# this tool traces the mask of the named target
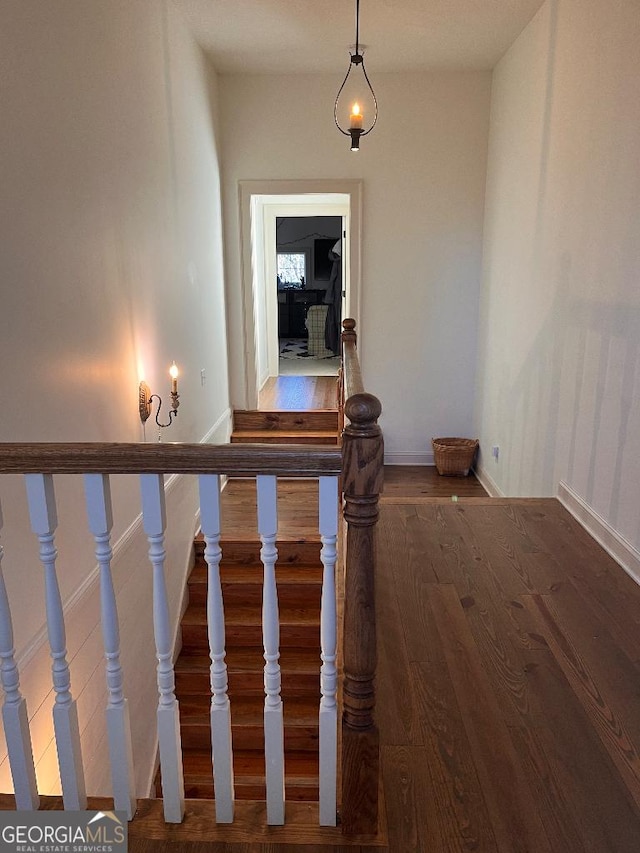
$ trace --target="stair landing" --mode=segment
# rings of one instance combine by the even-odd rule
[[[337,409],[337,378],[320,376],[280,376],[269,378],[260,392],[258,408],[262,410],[276,410],[287,411],[294,410],[309,411],[316,410]]]
[[[388,849],[386,827],[382,819],[377,837],[365,836],[343,836],[340,827],[322,827],[318,825],[318,806],[314,803],[289,801],[286,806],[286,822],[284,826],[266,826],[266,803],[239,799],[235,804],[233,824],[215,824],[215,802],[210,799],[187,799],[185,803],[185,816],[182,824],[167,824],[164,820],[162,799],[138,799],[135,817],[128,825],[128,853],[168,853],[223,850],[229,852],[246,853],[250,850],[256,853],[288,853],[292,851],[309,849],[310,853],[338,853],[352,847],[355,853],[373,853]],[[88,797],[87,808],[91,811],[113,811],[113,799],[106,797]],[[61,796],[41,796],[41,810],[63,811],[63,804]],[[15,801],[12,794],[0,794],[0,811],[15,811]]]

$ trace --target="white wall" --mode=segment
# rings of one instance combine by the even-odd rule
[[[392,461],[423,462],[430,458],[430,437],[439,434],[471,434],[472,420],[490,84],[489,72],[377,75],[369,68],[380,106],[380,119],[374,132],[363,140],[360,153],[351,153],[347,138],[338,133],[332,121],[333,100],[340,81],[332,75],[288,76],[220,76],[224,176],[225,240],[228,277],[229,328],[242,329],[238,181],[256,179],[362,178],[364,183],[361,353],[366,386],[382,399],[386,449]],[[232,400],[240,406],[244,401],[244,339],[236,333],[230,339]]]
[[[482,466],[502,492],[511,495],[554,495],[561,480],[579,501],[637,549],[640,544],[640,518],[637,511],[640,494],[640,245],[638,140],[640,128],[640,17],[636,0],[549,0],[496,68],[494,74],[485,230],[483,297],[477,423],[484,452]],[[487,448],[500,444],[500,461],[488,459]]]
[[[138,441],[143,437],[138,412],[138,381],[143,377],[160,394],[169,395],[168,366],[174,358],[181,369],[179,418],[162,440],[199,441],[209,434],[224,441],[228,418],[228,402],[215,77],[169,1],[161,0],[112,0],[107,5],[70,0],[53,3],[28,0],[3,4],[0,13],[1,113],[0,204],[0,353],[3,411],[0,421],[0,441]],[[100,644],[93,548],[83,522],[82,484],[59,477],[59,570],[63,599],[69,606],[67,622],[73,693],[78,699],[90,794],[109,792],[102,709],[105,703],[104,674],[96,657]],[[114,478],[116,557],[114,571],[122,615],[123,659],[132,706],[139,789],[147,782],[154,744],[155,680],[150,607],[150,568],[139,520],[138,485],[134,478]],[[10,477],[0,485],[5,520],[3,565],[13,609],[17,652],[24,666],[23,683],[34,725],[36,759],[43,794],[58,789],[50,721],[51,695],[43,627],[42,571],[28,529],[22,482]],[[174,623],[177,619],[197,504],[192,482],[172,479],[168,502],[170,530],[167,564]],[[9,790],[6,760],[0,768],[0,789]],[[150,420],[146,440],[158,440]],[[207,385],[201,387],[200,369],[206,369]]]

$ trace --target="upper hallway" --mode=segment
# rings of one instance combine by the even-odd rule
[[[478,434],[483,447],[499,446],[499,460],[481,459],[486,484],[497,494],[551,496],[560,489],[632,571],[637,571],[640,530],[637,516],[640,401],[637,229],[638,15],[634,0],[548,0],[493,69],[375,74],[382,120],[359,155],[351,155],[330,119],[336,80],[332,74],[254,76],[215,73],[171,0],[139,4],[44,4],[34,1],[1,6],[0,44],[3,61],[2,116],[2,222],[0,348],[3,406],[0,439],[138,441],[142,436],[138,415],[138,381],[144,377],[154,391],[168,390],[167,367],[175,359],[181,367],[181,414],[170,432],[172,440],[224,442],[229,434],[231,405],[241,403],[246,327],[241,291],[238,180],[348,177],[363,182],[362,270],[363,369],[370,386],[383,400],[389,462],[426,462],[433,434]],[[71,603],[94,556],[85,540],[60,542],[79,558],[62,580],[63,600]],[[114,533],[122,538],[137,515],[137,495],[124,489]],[[42,624],[41,615],[29,609],[18,627],[18,648],[26,652]],[[21,580],[26,591],[35,583],[34,552]],[[289,117],[295,108],[295,132],[273,116]],[[171,498],[177,508],[190,505],[178,490]]]

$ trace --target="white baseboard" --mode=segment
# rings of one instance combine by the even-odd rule
[[[506,496],[504,494],[484,468],[480,465],[477,465],[473,470],[476,477],[490,497],[495,497],[502,498]]]
[[[601,516],[594,510],[575,492],[562,480],[558,487],[558,499],[562,504],[581,525],[629,575],[634,581],[640,585],[640,552],[620,534]]]
[[[393,452],[385,453],[384,460],[384,464],[391,465],[409,465],[432,466],[435,464],[433,451],[416,451],[414,452],[408,451]]]
[[[230,408],[226,408],[214,424],[200,441],[200,443],[204,443],[221,444],[228,443],[231,432],[231,427],[232,413]]]

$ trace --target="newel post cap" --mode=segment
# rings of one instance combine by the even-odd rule
[[[361,428],[367,425],[372,425],[376,423],[382,411],[381,403],[377,397],[367,392],[363,392],[354,395],[347,399],[345,406],[345,414],[351,423]]]

